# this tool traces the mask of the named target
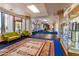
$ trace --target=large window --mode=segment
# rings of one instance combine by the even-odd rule
[[[6,14],[5,15],[5,32],[13,32],[13,16]]]
[[[1,32],[1,11],[0,13],[0,34]]]

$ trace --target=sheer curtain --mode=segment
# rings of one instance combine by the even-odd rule
[[[13,16],[6,14],[5,15],[5,32],[13,32]]]

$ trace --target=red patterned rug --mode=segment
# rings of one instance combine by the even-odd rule
[[[1,50],[0,51],[0,55],[5,56],[48,56],[50,52],[49,53],[50,45],[52,47],[51,52],[52,52],[51,55],[54,55],[54,46],[52,41],[46,40],[39,40],[32,38],[28,38],[24,40],[16,43],[5,48]]]

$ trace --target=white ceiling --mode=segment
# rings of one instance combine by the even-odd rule
[[[61,4],[63,3],[34,3],[36,4],[32,3],[3,3],[1,4],[0,2],[0,7],[1,7],[8,10],[17,14],[23,15],[27,15],[33,17],[48,17],[52,20],[50,22],[55,20],[57,18],[55,17],[56,15],[54,14],[58,13],[56,12],[62,9],[66,9],[72,4],[66,3]],[[29,5],[30,5],[33,4],[39,9],[40,13],[33,13],[26,7]]]
[[[40,13],[34,13],[30,11],[27,7],[28,5],[32,5],[31,4],[25,3],[7,3],[9,4],[5,3],[7,4],[0,4],[0,7],[4,8],[12,12],[22,15],[27,15],[33,17],[43,16],[47,16],[47,14],[46,9],[44,4],[34,4],[40,11]]]

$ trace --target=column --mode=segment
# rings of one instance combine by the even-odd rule
[[[28,20],[28,30],[29,32],[32,33],[32,21],[31,21],[31,17],[28,16],[26,16],[26,20]],[[27,25],[24,26],[26,27]],[[25,24],[27,24],[25,23]],[[27,28],[26,29],[27,29]]]
[[[5,33],[5,16],[3,12],[1,12],[1,32],[2,34]]]

